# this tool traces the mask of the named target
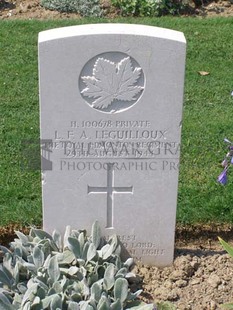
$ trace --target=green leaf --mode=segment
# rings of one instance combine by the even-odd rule
[[[77,261],[80,267],[85,265],[85,260],[83,259],[77,259]]]
[[[114,251],[114,255],[119,255],[120,257],[122,250],[121,251],[121,246],[122,245],[118,244],[115,249]]]
[[[135,303],[135,301],[139,296],[142,292],[144,290],[141,289],[139,290],[138,290],[135,292],[133,292],[135,293],[129,292],[127,297],[127,301],[134,301]]]
[[[87,299],[88,296],[89,298],[90,290],[90,289],[87,283],[87,281],[84,277],[83,280],[81,282],[83,286],[83,294],[85,299]]]
[[[59,250],[60,249],[61,251],[62,247],[62,241],[61,234],[56,230],[55,230],[52,235],[53,239],[55,243]]]
[[[63,247],[64,249],[68,248],[69,245],[68,240],[69,236],[70,238],[71,232],[71,228],[70,226],[66,226],[66,228],[63,240]]]
[[[61,293],[62,293],[62,289],[63,289],[60,283],[61,282],[55,282],[53,285],[53,287],[57,294],[58,292],[58,294]]]
[[[58,257],[54,256],[50,259],[48,267],[48,272],[49,276],[53,282],[59,281],[58,280],[60,276],[60,272],[58,264],[57,258]]]
[[[3,290],[5,289],[0,288],[0,300],[7,304],[11,304],[9,300],[3,292],[3,291],[7,294],[10,292],[7,290]]]
[[[107,301],[105,301],[101,304],[102,305],[96,308],[99,310],[109,310],[109,305]]]
[[[109,264],[105,271],[104,276],[103,285],[104,283],[104,289],[109,290],[114,286],[115,281],[114,277],[116,269],[114,265],[115,264]]]
[[[39,284],[40,288],[44,290],[44,291],[48,291],[48,286],[43,282],[47,281],[47,278],[45,278],[42,276],[38,276],[34,278],[34,282]],[[37,293],[38,295],[40,294],[38,293]]]
[[[76,258],[81,258],[81,250],[79,241],[76,238],[72,237],[68,237],[68,247],[74,254]]]
[[[22,310],[31,310],[31,306],[29,301],[27,302],[26,302],[22,308]]]
[[[114,248],[115,247],[114,244],[108,245],[110,244],[106,244],[101,250],[102,254],[102,258],[105,260],[106,260],[113,254]]]
[[[102,286],[99,283],[95,282],[91,287],[91,299],[95,300],[98,303],[101,297],[102,290]]]
[[[59,265],[65,265],[69,264],[67,265],[73,264],[71,263],[75,260],[75,256],[73,252],[69,250],[65,250],[61,255],[58,255],[58,261]]]
[[[0,302],[0,310],[15,310],[16,309],[12,304],[11,306],[10,301],[9,303],[4,300],[4,302],[1,297]]]
[[[84,245],[83,249],[82,258],[84,260],[88,259],[87,258],[87,254],[89,246],[89,244],[87,241]]]
[[[130,257],[131,258],[129,258],[125,261],[123,265],[128,268],[130,268],[134,263],[134,259]]]
[[[54,295],[52,300],[50,304],[50,309],[53,310],[62,309],[62,298],[58,295]]]
[[[33,300],[34,298],[37,294],[38,285],[39,284],[35,283],[31,285],[30,286],[28,281],[28,286],[29,286],[27,290],[24,295],[22,302],[22,306],[26,306],[25,307],[26,310],[28,306],[26,305],[28,304],[27,301],[29,300]],[[29,302],[29,306],[30,308],[30,304]]]
[[[13,273],[13,275],[15,279],[15,284],[18,284],[19,280],[20,272],[20,266],[21,264],[17,261],[14,268]]]
[[[80,271],[83,275],[83,277],[86,277],[87,273],[87,269],[83,266],[81,266],[80,269]]]
[[[71,235],[69,235],[77,239],[79,238],[80,232],[76,230],[72,230],[71,233]]]
[[[48,239],[52,240],[52,236],[46,232],[40,229],[32,229],[32,230],[36,236],[42,240],[44,239]]]
[[[96,253],[96,248],[94,244],[92,243],[91,243],[88,249],[87,254],[87,261],[90,261],[95,257],[97,252]]]
[[[49,242],[47,243],[45,243],[44,247],[47,247],[48,250],[51,250],[56,252],[60,250],[59,249],[56,244],[54,240],[49,240]]]
[[[46,295],[45,290],[41,287],[39,287],[37,292],[37,296],[42,300],[44,299]],[[48,287],[47,288],[48,290]]]
[[[128,295],[128,283],[126,279],[122,278],[118,278],[115,283],[114,288],[114,296],[115,300],[119,299],[121,303],[122,305],[126,299]]]
[[[53,289],[55,288],[50,288],[48,291],[48,296],[56,295],[57,294],[55,290]]]
[[[133,273],[132,272],[128,272],[125,276],[126,279],[132,278],[136,278],[136,275]]]
[[[37,269],[34,264],[25,262],[22,263],[24,267],[31,271],[35,273],[37,272]]]
[[[68,270],[68,274],[72,276],[77,274],[79,272],[79,268],[76,266],[71,266]]]
[[[33,260],[35,265],[37,269],[41,267],[42,265],[43,267],[44,259],[44,254],[42,250],[41,250],[39,246],[35,246],[35,248],[33,250]]]
[[[19,231],[15,231],[15,233],[20,240],[21,240],[22,244],[27,244],[29,240],[28,241],[28,237]]]
[[[12,304],[16,309],[20,309],[21,304],[22,300],[22,295],[20,295],[17,293],[15,293]],[[1,301],[1,296],[0,299]]]
[[[40,299],[37,295],[33,301],[32,306],[37,305],[41,304],[40,303]]]
[[[83,232],[82,231],[79,235],[78,240],[80,244],[80,249],[82,253],[83,249],[85,242],[85,236]]]
[[[107,298],[107,297],[102,294],[102,295],[99,301],[97,306],[97,310],[109,310],[110,307],[109,302]]]
[[[118,298],[116,301],[111,304],[110,309],[111,310],[122,310],[122,306],[120,301]]]
[[[119,270],[118,271],[116,274],[116,278],[123,277],[125,277],[127,273],[127,269],[128,268],[124,267]]]
[[[12,256],[8,253],[6,253],[3,258],[3,262],[2,269],[6,274],[9,278],[11,277],[14,272],[14,270],[12,262]]]
[[[80,293],[76,293],[78,292],[74,293],[71,295],[72,301],[79,303],[81,300],[82,302],[82,294]]]
[[[42,305],[43,309],[47,309],[49,306],[51,302],[54,297],[54,295],[52,295],[45,297],[42,301]]]
[[[93,307],[88,304],[90,303],[86,302],[83,302],[80,307],[80,310],[93,310]]]
[[[221,305],[221,308],[225,309],[229,309],[232,310],[233,308],[233,303],[229,303]]]
[[[92,226],[92,233],[91,231],[92,242],[95,246],[96,249],[98,249],[99,243],[100,245],[101,235],[101,231],[100,226],[98,222],[99,221],[95,221]]]
[[[19,257],[22,258],[23,251],[22,250],[22,246],[19,247],[18,245],[14,250],[14,255]]]
[[[88,285],[91,286],[92,286],[92,284],[98,281],[99,277],[98,278],[98,273],[97,272],[93,272],[89,275],[88,280]]]
[[[114,247],[114,251],[115,249],[118,245],[119,241],[118,243],[118,238],[116,234],[115,234],[111,236],[108,242],[108,243],[112,245],[113,243]]]
[[[12,254],[9,249],[1,245],[0,244],[0,249],[3,253],[4,251],[4,254],[8,253],[8,254],[12,255]]]
[[[11,286],[11,281],[7,275],[4,271],[0,270],[0,282],[1,282],[6,285],[10,288]]]
[[[27,290],[26,283],[19,283],[17,286],[17,288],[20,294],[24,294],[26,291]],[[15,297],[17,294],[16,292],[16,294]]]
[[[80,308],[78,303],[76,302],[69,302],[68,306],[68,310],[79,310]]]
[[[219,240],[224,249],[226,250],[231,257],[233,257],[233,247],[232,247],[226,242],[222,239],[223,238],[218,237]]]
[[[48,268],[48,265],[51,257],[51,254],[48,255],[47,258],[45,259],[45,262],[44,262],[44,268]],[[62,254],[61,254],[62,255]],[[58,256],[58,255],[57,255]],[[63,256],[62,256],[63,257]]]
[[[122,263],[120,258],[117,254],[116,257],[115,264],[118,270],[121,269]]]

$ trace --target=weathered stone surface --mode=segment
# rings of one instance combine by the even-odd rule
[[[76,228],[85,228],[89,230],[94,221],[98,220],[106,237],[114,233],[118,235],[126,255],[131,255],[137,260],[154,265],[163,266],[171,264],[173,260],[180,140],[184,76],[185,52],[185,39],[182,33],[170,30],[140,25],[108,24],[97,24],[56,29],[39,33],[39,60],[42,150],[44,228],[50,232],[56,228],[63,232],[66,225]]]

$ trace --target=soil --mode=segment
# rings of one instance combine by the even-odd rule
[[[175,306],[177,310],[218,310],[223,303],[233,301],[233,259],[224,251],[219,242],[217,237],[219,236],[228,242],[233,243],[233,227],[229,225],[206,225],[182,227],[178,226],[176,230],[175,257],[173,265],[162,269],[147,265],[137,264],[133,270],[137,276],[135,281],[131,284],[132,290],[143,289],[141,298],[148,303],[159,303],[163,301],[169,301]],[[15,238],[14,231],[19,230],[25,233],[29,233],[29,228],[27,228],[12,224],[6,227],[0,228],[0,244],[7,246]]]
[[[0,19],[61,19],[65,19],[80,18],[79,14],[73,13],[71,14],[48,10],[40,6],[40,0],[7,0],[9,1],[0,0]],[[233,0],[221,0],[217,1],[205,0],[190,0],[190,4],[188,9],[183,12],[184,16],[190,16],[188,15],[205,17],[222,16],[233,16]],[[116,17],[118,12],[110,4],[110,0],[101,0],[102,6],[105,12],[105,17],[112,18]]]
[[[225,226],[215,225],[181,227],[177,227],[176,232],[176,244],[175,257],[173,266],[162,269],[150,266],[137,264],[134,269],[137,275],[137,283],[132,284],[135,288],[142,287],[143,291],[142,297],[145,302],[153,302],[170,301],[179,310],[211,310],[220,309],[221,304],[233,301],[233,260],[222,248],[218,241],[217,236],[221,236],[225,240],[233,243],[233,227],[229,226]],[[77,14],[70,14],[47,10],[43,8],[39,5],[39,0],[24,0],[6,1],[0,0],[0,19],[61,19],[82,18]],[[198,17],[229,16],[233,16],[233,0],[210,2],[209,1],[198,7],[193,4],[184,15]],[[14,231],[17,230],[27,233],[30,229],[13,224],[6,227],[0,227],[0,244],[7,246],[15,238]],[[104,0],[102,3],[108,18],[114,18],[118,14],[110,6],[108,0]]]

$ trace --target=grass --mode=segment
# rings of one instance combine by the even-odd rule
[[[0,44],[0,140],[0,209],[1,213],[0,226],[15,222],[24,225],[40,225],[42,217],[40,171],[28,171],[21,168],[23,146],[21,144],[24,139],[39,139],[39,121],[37,55],[37,40],[38,32],[47,29],[84,23],[111,22],[138,23],[174,29],[184,32],[187,40],[187,59],[184,110],[183,119],[182,148],[177,219],[182,224],[215,222],[220,223],[233,223],[233,172],[229,179],[229,184],[224,187],[217,184],[216,179],[221,170],[220,164],[226,150],[222,139],[226,137],[233,141],[232,121],[233,99],[230,94],[233,89],[233,73],[232,69],[233,55],[232,27],[233,18],[221,18],[208,19],[164,17],[166,18],[133,18],[110,20],[93,19],[48,21],[0,21]],[[206,76],[200,76],[197,71],[207,71],[211,73]]]

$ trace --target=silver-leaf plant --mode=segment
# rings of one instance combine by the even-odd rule
[[[154,305],[148,305],[143,303],[137,298],[141,291],[132,293],[129,288],[127,279],[132,276],[130,269],[133,263],[133,259],[129,258],[126,262],[122,262],[120,256],[121,249],[117,238],[114,234],[107,242],[102,236],[98,222],[95,222],[92,226],[92,231],[90,236],[88,237],[85,230],[72,230],[67,226],[63,239],[60,233],[56,231],[51,235],[42,230],[32,228],[28,236],[18,231],[16,233],[17,237],[11,244],[11,250],[0,245],[0,251],[3,252],[3,261],[0,265],[0,310],[40,310],[44,309],[59,310],[121,310],[125,309],[140,310],[149,310],[156,309]]]

